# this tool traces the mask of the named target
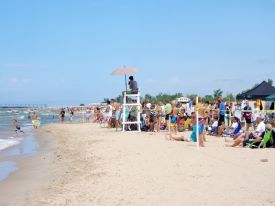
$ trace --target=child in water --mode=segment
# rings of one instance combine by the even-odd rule
[[[13,126],[15,129],[15,131],[18,135],[18,131],[20,133],[24,133],[22,129],[21,131],[21,128],[16,118],[13,118]]]

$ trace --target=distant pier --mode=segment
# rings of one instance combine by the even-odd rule
[[[0,108],[46,108],[47,106],[47,104],[0,104]]]

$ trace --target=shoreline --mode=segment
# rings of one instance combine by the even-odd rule
[[[275,167],[275,149],[262,149],[225,148],[223,138],[207,137],[206,147],[197,150],[194,142],[178,142],[165,140],[165,133],[145,133],[117,132],[113,129],[105,129],[96,124],[52,124],[42,128],[37,135],[41,151],[36,157],[27,157],[19,161],[20,170],[14,173],[4,183],[0,184],[0,194],[4,196],[0,201],[0,205],[25,206],[35,206],[40,205],[44,206],[67,205],[77,206],[144,205],[172,206],[191,205],[217,206],[224,205],[237,205],[252,206],[265,205],[270,206],[275,204],[275,188],[273,187]],[[262,162],[261,159],[267,159],[267,162]]]
[[[16,166],[16,170],[10,173],[9,176],[0,182],[0,192],[1,196],[0,201],[0,205],[11,205],[20,206],[26,205],[25,203],[29,198],[33,192],[49,181],[50,175],[48,168],[53,157],[53,153],[56,147],[56,143],[53,135],[47,133],[44,127],[35,132],[35,140],[38,145],[35,151],[26,154],[20,155],[14,155],[6,154],[5,160],[12,162],[14,162]],[[9,153],[9,151],[6,152]]]

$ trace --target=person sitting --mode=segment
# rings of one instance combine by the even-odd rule
[[[187,138],[182,135],[176,134],[168,134],[165,136],[167,140],[178,141],[184,141],[188,142],[191,140]]]
[[[275,148],[275,121],[273,121],[272,124],[272,129],[273,127],[271,135],[272,141],[272,143],[271,148]]]
[[[240,134],[242,127],[240,121],[238,117],[234,117],[233,120],[233,124],[224,131],[224,135],[227,136],[232,136],[235,140],[239,135]]]
[[[184,119],[185,120],[184,123],[184,129],[187,130],[191,130],[191,120],[190,116],[186,115]]]
[[[271,149],[274,145],[274,141],[273,139],[274,137],[274,131],[271,124],[270,125],[269,123],[265,125],[265,129],[266,129],[259,138],[257,138],[248,146],[251,148],[262,148],[271,147]]]
[[[138,92],[138,85],[136,81],[135,81],[133,76],[131,76],[130,75],[128,84],[130,89],[131,94],[137,94]]]
[[[233,130],[233,137],[236,138],[238,137],[241,132],[242,127],[240,121],[241,120],[237,117],[234,117],[234,118],[233,122],[234,121],[231,127]]]
[[[213,123],[211,127],[208,127],[208,133],[212,135],[217,135],[218,133],[218,126],[219,122],[218,121],[218,117],[215,117],[215,121]]]
[[[179,115],[178,120],[178,131],[180,132],[184,132],[185,128],[184,130],[185,118],[184,114],[185,115],[184,113],[180,111],[178,117]]]
[[[234,147],[237,146],[241,144],[243,144],[244,147],[250,142],[254,140],[259,141],[263,140],[262,139],[262,133],[265,132],[265,124],[263,120],[259,117],[257,117],[256,122],[257,123],[257,127],[255,131],[254,132],[250,132],[246,131],[244,134],[242,133],[238,135],[235,139],[234,143],[230,146]]]

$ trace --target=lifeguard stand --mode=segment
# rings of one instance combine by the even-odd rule
[[[137,125],[137,131],[140,132],[141,130],[140,112],[141,111],[140,96],[140,92],[139,92],[136,94],[130,94],[126,92],[124,92],[123,99],[123,103],[122,123],[122,131],[125,132],[125,127],[126,125],[135,124]],[[125,119],[126,110],[127,106],[129,108],[133,107],[136,106],[136,112],[137,120],[132,122],[130,122]],[[127,103],[127,97],[131,98],[135,98],[136,100],[136,102]]]

